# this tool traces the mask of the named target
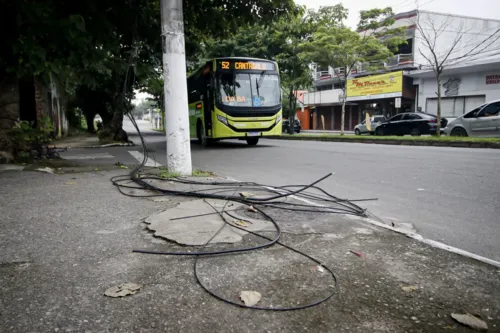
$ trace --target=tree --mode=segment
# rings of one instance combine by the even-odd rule
[[[481,29],[475,32],[466,25],[467,19],[434,13],[429,13],[422,11],[418,11],[415,22],[418,33],[420,47],[418,49],[419,54],[423,57],[425,64],[420,64],[422,69],[431,69],[434,73],[437,86],[437,123],[441,125],[441,100],[442,96],[441,87],[441,78],[444,70],[449,67],[470,60],[486,51],[498,51],[498,45],[493,48],[494,44],[500,40],[500,25],[488,30]],[[440,137],[440,126],[437,127],[436,135]]]
[[[205,43],[205,59],[209,58],[227,56],[246,56],[274,60],[278,63],[281,77],[281,84],[284,91],[282,100],[284,109],[290,119],[289,133],[293,135],[293,126],[298,102],[295,94],[296,90],[307,88],[310,84],[312,79],[308,62],[299,56],[301,45],[308,42],[319,27],[334,27],[347,17],[347,11],[341,4],[336,6],[322,7],[318,11],[308,10],[300,6],[294,15],[285,17],[268,25],[255,24],[241,27],[233,38],[213,39]]]
[[[41,77],[50,73],[67,83],[66,88],[76,94],[83,94],[74,99],[89,118],[98,109],[106,127],[100,134],[105,139],[126,140],[126,133],[122,131],[123,114],[131,110],[132,91],[161,62],[160,13],[159,0],[104,0],[88,2],[83,1],[57,0],[37,1],[33,0],[19,1],[0,0],[0,11],[6,14],[2,22],[2,40],[8,47],[0,49],[0,78],[5,75]],[[198,8],[185,12],[185,21],[188,57],[194,56],[207,36],[228,36],[239,26],[254,22],[271,22],[280,16],[287,15],[295,10],[294,0],[253,0],[249,1],[185,0],[185,8]],[[93,104],[83,97],[102,100]]]
[[[335,68],[342,68],[345,79],[350,75],[353,68],[359,63],[369,63],[372,70],[382,67],[381,61],[386,59],[393,55],[393,51],[396,47],[405,42],[404,36],[405,32],[403,28],[392,29],[391,27],[395,22],[393,18],[394,15],[391,8],[375,9],[360,12],[361,19],[358,25],[358,31],[363,31],[360,33],[356,32],[347,27],[342,23],[330,26],[323,26],[314,34],[311,42],[302,45],[303,51],[301,56],[310,61],[318,63],[323,66],[329,66]],[[344,135],[345,117],[345,109],[347,94],[347,87],[344,82],[342,91],[341,135]]]

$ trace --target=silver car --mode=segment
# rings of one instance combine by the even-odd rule
[[[354,131],[356,135],[359,135],[367,133],[373,134],[375,130],[375,129],[381,122],[386,120],[384,116],[380,115],[378,115],[370,117],[371,131],[368,130],[366,124],[366,119],[364,120],[359,124],[354,127]]]
[[[445,135],[456,136],[487,137],[500,137],[500,100],[496,100],[484,104],[448,123],[444,130]]]

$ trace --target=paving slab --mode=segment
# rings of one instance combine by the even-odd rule
[[[148,229],[154,232],[154,236],[163,238],[181,244],[199,246],[209,243],[235,243],[241,241],[243,236],[249,232],[237,228],[229,226],[219,214],[214,214],[214,209],[220,212],[227,210],[236,210],[244,206],[243,205],[222,200],[194,200],[180,203],[175,207],[169,209],[163,212],[152,215],[146,218],[144,222],[148,225]],[[258,231],[273,225],[269,221],[247,218],[248,223],[242,223],[248,231]],[[238,223],[239,221],[230,216],[225,213],[221,213],[229,223]]]

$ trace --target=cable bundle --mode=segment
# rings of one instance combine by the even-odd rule
[[[138,132],[142,145],[144,158],[141,164],[134,169],[129,175],[113,177],[111,181],[119,190],[123,194],[135,197],[147,197],[171,195],[184,196],[203,199],[214,210],[213,214],[219,215],[224,222],[219,230],[202,246],[201,251],[193,252],[165,252],[141,250],[133,250],[137,253],[182,256],[195,256],[194,267],[194,273],[197,281],[206,292],[218,299],[230,304],[246,308],[277,311],[285,311],[303,309],[318,305],[331,298],[338,288],[338,280],[334,272],[316,259],[292,247],[280,242],[281,230],[279,225],[267,211],[271,209],[287,210],[291,211],[333,214],[346,214],[360,216],[366,216],[366,210],[356,205],[353,201],[375,200],[377,199],[366,199],[350,200],[337,198],[316,185],[331,175],[330,173],[308,185],[291,185],[276,187],[252,182],[218,181],[203,182],[180,177],[164,179],[155,175],[142,172],[148,158],[148,151],[146,143],[132,115],[127,115]],[[248,306],[222,297],[213,292],[202,283],[199,277],[198,264],[199,259],[205,257],[254,251],[270,247],[277,244],[307,258],[326,270],[332,276],[335,286],[327,296],[311,303],[294,307],[274,307]],[[226,209],[229,202],[237,203],[249,206],[264,219],[272,223],[275,229],[275,236],[271,238],[229,222],[225,216],[236,217]],[[254,235],[266,241],[262,244],[244,248],[228,249],[212,251],[204,251],[207,246],[221,231],[227,225],[239,229]],[[176,184],[189,185],[193,189],[183,191],[159,187],[151,181],[167,181]],[[265,196],[249,196],[235,195],[244,190],[250,190],[263,192],[269,194]],[[123,189],[136,189],[152,191],[156,194],[137,195],[129,193]],[[226,202],[223,208],[219,210],[205,199],[213,199],[222,200]],[[289,202],[289,199],[298,199],[306,203]],[[182,217],[186,219],[203,215]]]

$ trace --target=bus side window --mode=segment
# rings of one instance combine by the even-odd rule
[[[190,90],[189,92],[188,90],[188,103],[194,103],[201,100],[204,93],[203,80],[200,76],[193,76],[195,77],[191,77],[188,81],[188,86]]]

